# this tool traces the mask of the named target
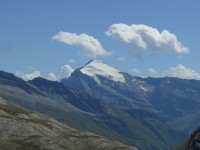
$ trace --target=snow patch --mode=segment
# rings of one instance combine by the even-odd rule
[[[96,60],[94,60],[92,61],[85,66],[80,70],[82,73],[87,75],[93,77],[96,82],[99,83],[100,83],[100,80],[98,79],[98,75],[101,76],[105,77],[110,80],[112,80],[116,82],[120,82],[125,83],[125,79],[122,73],[118,70],[106,64],[102,61]]]

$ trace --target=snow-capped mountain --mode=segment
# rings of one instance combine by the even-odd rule
[[[153,110],[148,100],[149,95],[150,95],[153,88],[147,84],[141,79],[143,78],[134,77],[126,73],[120,71],[108,65],[104,62],[99,60],[93,60],[91,61],[81,68],[74,71],[71,76],[67,79],[62,79],[64,80],[60,81],[68,87],[70,87],[81,90],[101,99],[102,99],[106,102],[114,103],[123,106],[138,108],[152,109]]]
[[[102,61],[98,60],[93,60],[91,61],[87,64],[80,70],[82,73],[87,75],[93,77],[96,82],[99,83],[100,83],[100,78],[99,80],[98,76],[101,76],[113,81],[118,82],[120,82],[125,83],[125,79],[122,73],[118,70],[108,65]]]

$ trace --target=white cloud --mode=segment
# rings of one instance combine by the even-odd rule
[[[175,34],[173,34],[166,30],[164,30],[160,32],[156,29],[142,24],[136,25],[135,24],[128,26],[130,25],[119,23],[121,24],[115,24],[111,25],[109,29],[106,33],[107,36],[114,38],[120,39],[126,43],[130,43],[135,45],[137,48],[144,49],[150,49],[154,51],[173,51],[180,54],[189,52],[189,48],[186,47],[181,44],[181,42],[179,42]]]
[[[153,77],[160,77],[159,73],[156,69],[152,68],[148,68],[147,70],[148,74],[148,76]]]
[[[93,37],[88,35],[84,33],[83,33],[79,35],[75,33],[65,32],[62,31],[52,37],[52,39],[66,44],[68,45],[72,45],[79,46],[83,47],[84,51],[83,52],[84,55],[89,57],[94,58],[97,56],[108,56],[112,54],[104,49],[99,41]]]
[[[158,73],[158,71],[157,70],[153,68],[149,68],[148,70],[147,68],[147,72],[151,75],[159,74]]]
[[[65,65],[61,67],[61,75],[62,73],[61,77],[64,78],[68,78],[74,70],[70,65]]]
[[[129,72],[134,75],[139,75],[140,74],[140,70],[138,68],[134,68],[129,71]]]
[[[33,78],[41,77],[41,75],[39,71],[35,71],[29,74],[25,74],[18,71],[17,71],[16,75],[27,81],[30,80],[35,79]]]
[[[119,57],[118,60],[122,62],[123,61],[125,61],[125,57],[123,56]]]
[[[67,62],[71,63],[75,63],[75,60],[71,58],[67,60],[69,61]]]
[[[53,73],[49,73],[47,77],[47,79],[53,81],[57,81],[58,80],[55,74]]]
[[[181,78],[186,79],[195,79],[200,80],[200,74],[198,73],[194,70],[190,68],[188,68],[184,66],[181,64],[178,65],[174,67],[172,67],[169,69],[170,70],[166,72],[166,75],[169,76]]]
[[[31,73],[25,73],[18,71],[16,72],[16,76],[20,77],[21,78],[26,81],[31,80],[33,80],[35,78],[40,77],[44,78],[48,80],[55,81],[57,81],[63,78],[68,78],[74,70],[70,65],[65,65],[61,67],[60,70],[60,75],[56,76],[58,75],[56,75],[52,72],[51,72],[46,75],[43,75],[40,73],[41,72],[34,69],[34,70],[36,70]]]

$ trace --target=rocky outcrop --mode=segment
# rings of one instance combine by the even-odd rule
[[[110,150],[108,149],[123,150],[138,150],[133,147],[129,147],[118,142],[112,141],[100,136],[87,132],[81,132],[72,128],[53,119],[37,113],[33,113],[29,111],[15,105],[8,103],[0,97],[0,149],[7,150],[40,150],[40,149],[44,150],[48,149],[55,150],[96,150],[103,149]]]
[[[199,128],[195,130],[191,136],[190,140],[189,141],[185,150],[200,150],[200,128]]]

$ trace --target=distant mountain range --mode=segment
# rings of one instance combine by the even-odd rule
[[[166,78],[146,78],[136,77],[124,72],[121,72],[101,61],[96,60],[92,60],[84,66],[74,71],[68,79],[64,79],[59,82],[51,81],[41,78],[36,78],[27,82],[19,78],[12,74],[0,71],[0,96],[10,102],[21,106],[32,111],[35,111],[52,117],[59,121],[79,130],[92,132],[96,134],[104,136],[113,140],[116,140],[128,145],[137,147],[142,150],[169,150],[186,139],[186,138],[194,129],[200,125],[199,119],[200,113],[200,81],[196,80],[189,80],[165,77]]]

